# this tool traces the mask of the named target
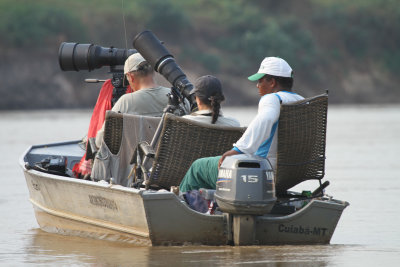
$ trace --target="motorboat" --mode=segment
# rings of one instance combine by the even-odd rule
[[[213,209],[203,212],[193,209],[189,203],[172,189],[178,186],[194,160],[203,157],[220,155],[232,148],[232,144],[243,134],[245,128],[212,125],[181,118],[182,111],[176,103],[183,103],[183,98],[191,99],[189,92],[192,86],[169,52],[151,32],[145,31],[135,37],[133,45],[154,68],[172,84],[170,106],[166,108],[164,115],[156,121],[143,116],[124,114],[106,111],[104,139],[98,153],[90,144],[90,140],[85,144],[80,140],[30,146],[21,157],[19,163],[23,170],[37,221],[41,229],[47,232],[125,242],[148,246],[173,245],[264,245],[329,244],[343,210],[350,204],[345,201],[335,199],[326,193],[327,182],[321,182],[325,175],[325,156],[328,95],[324,94],[308,98],[294,103],[282,105],[279,119],[277,165],[273,168],[266,159],[261,159],[248,155],[227,158],[221,166],[215,190],[204,189],[206,202],[213,205]],[[108,64],[115,71],[114,64],[122,64],[128,55],[137,51],[69,43],[64,43],[60,48],[59,59],[62,70],[94,69]],[[97,172],[89,179],[76,179],[71,171],[85,154],[95,155],[94,166],[102,166],[103,174]],[[314,190],[299,192],[290,191],[295,185],[308,180],[316,180],[320,185]],[[116,88],[122,84],[120,72],[116,71],[112,82]],[[142,136],[142,129],[153,129],[149,134]],[[104,150],[110,155],[102,158]]]
[[[177,186],[193,160],[192,154],[201,153],[194,158],[217,152],[201,152],[202,147],[206,150],[211,147],[224,151],[231,145],[233,140],[242,134],[244,129],[237,127],[228,127],[209,125],[188,120],[168,113],[163,119],[163,130],[156,151],[148,185],[137,188],[119,184],[117,179],[108,179],[96,181],[79,179],[68,176],[68,171],[81,159],[85,152],[80,140],[32,146],[21,157],[20,164],[24,172],[27,185],[37,221],[41,229],[47,232],[134,243],[140,245],[158,246],[163,245],[277,245],[300,244],[328,244],[344,209],[349,205],[346,201],[337,200],[326,194],[326,182],[313,192],[303,192],[295,193],[287,190],[300,182],[312,178],[318,180],[324,176],[325,148],[325,128],[315,124],[326,124],[326,120],[303,119],[307,131],[297,130],[309,134],[311,129],[322,129],[322,133],[309,138],[299,137],[302,141],[285,142],[285,134],[292,115],[317,116],[316,109],[324,111],[320,106],[327,105],[327,95],[322,95],[288,105],[282,105],[280,121],[278,151],[278,168],[263,180],[273,183],[269,189],[275,189],[265,203],[271,205],[263,211],[251,212],[251,202],[238,212],[233,209],[221,210],[212,214],[195,211],[178,195],[169,190],[173,185]],[[123,137],[116,128],[123,127],[124,123],[135,116],[108,112],[106,119],[106,140],[109,133],[119,139]],[[34,168],[40,163],[52,161],[58,166],[57,160],[66,165],[62,173]],[[306,151],[299,157],[290,152],[297,146],[307,146],[314,144],[311,153]],[[216,140],[215,136],[230,136],[223,147],[206,142],[212,140]],[[110,140],[104,143],[117,155],[121,141],[114,142]],[[192,136],[200,131],[215,137],[200,139]],[[253,166],[247,163],[246,167],[237,167],[241,176]],[[197,141],[196,153],[183,144]],[[178,147],[180,151],[170,154],[164,159],[164,151],[172,151]],[[239,191],[243,191],[245,183],[238,183]],[[299,109],[308,109],[310,112],[299,112]],[[324,144],[315,146],[318,139]],[[186,136],[189,140],[182,140],[182,136]],[[218,195],[218,187],[215,196],[221,195],[222,191]],[[271,172],[270,166],[265,170]],[[178,166],[184,166],[180,171]],[[182,129],[177,129],[176,124]]]

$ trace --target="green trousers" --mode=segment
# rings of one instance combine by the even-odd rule
[[[184,177],[180,185],[180,192],[186,192],[192,190],[197,190],[201,188],[212,189],[216,189],[216,184],[218,173],[218,163],[221,156],[217,156],[215,157],[211,157],[201,158],[194,161]]]

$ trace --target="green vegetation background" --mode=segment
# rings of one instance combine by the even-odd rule
[[[399,80],[397,73],[400,66],[400,52],[396,45],[400,43],[400,6],[396,0],[305,0],[301,1],[291,0],[190,0],[114,0],[71,0],[67,1],[55,0],[0,0],[0,43],[1,53],[0,70],[2,83],[0,91],[4,97],[0,101],[0,109],[71,107],[91,107],[95,103],[100,85],[96,86],[83,84],[83,78],[90,76],[100,78],[108,77],[107,68],[94,72],[62,73],[58,65],[57,53],[60,42],[92,43],[107,47],[132,48],[133,36],[146,29],[152,30],[165,44],[191,79],[206,74],[213,74],[223,81],[229,105],[255,105],[257,97],[256,85],[246,81],[246,77],[257,70],[262,59],[266,56],[278,56],[286,59],[292,66],[295,72],[295,88],[304,95],[311,95],[329,89],[332,103],[386,103],[399,102],[400,96],[397,87]]]

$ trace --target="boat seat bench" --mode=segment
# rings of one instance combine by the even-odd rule
[[[199,158],[211,156],[217,156],[232,148],[233,143],[237,141],[244,132],[246,128],[242,127],[232,127],[215,125],[203,123],[187,119],[167,113],[163,116],[162,123],[162,129],[158,141],[153,149],[154,151],[154,157],[151,166],[151,172],[150,179],[147,183],[148,187],[170,189],[170,187],[178,185],[183,178],[193,161]],[[117,154],[120,148],[122,139],[123,123],[123,115],[118,113],[108,112],[106,118],[104,136],[104,141],[111,153]]]

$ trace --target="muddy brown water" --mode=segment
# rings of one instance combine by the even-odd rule
[[[88,110],[65,111],[67,110],[0,112],[0,182],[0,266],[378,266],[399,266],[400,256],[400,200],[400,106],[368,106],[330,106],[328,115],[327,158],[325,179],[330,181],[331,185],[327,188],[327,193],[338,199],[349,201],[351,205],[345,210],[329,245],[319,246],[270,246],[236,247],[225,246],[217,247],[200,246],[166,247],[135,247],[129,244],[50,234],[42,231],[37,225],[22,171],[18,164],[18,159],[30,145],[79,139],[85,135],[91,114]],[[224,113],[238,118],[243,125],[247,125],[256,112],[255,108],[225,108]],[[314,182],[308,182],[295,187],[299,190],[313,190],[318,185]]]

